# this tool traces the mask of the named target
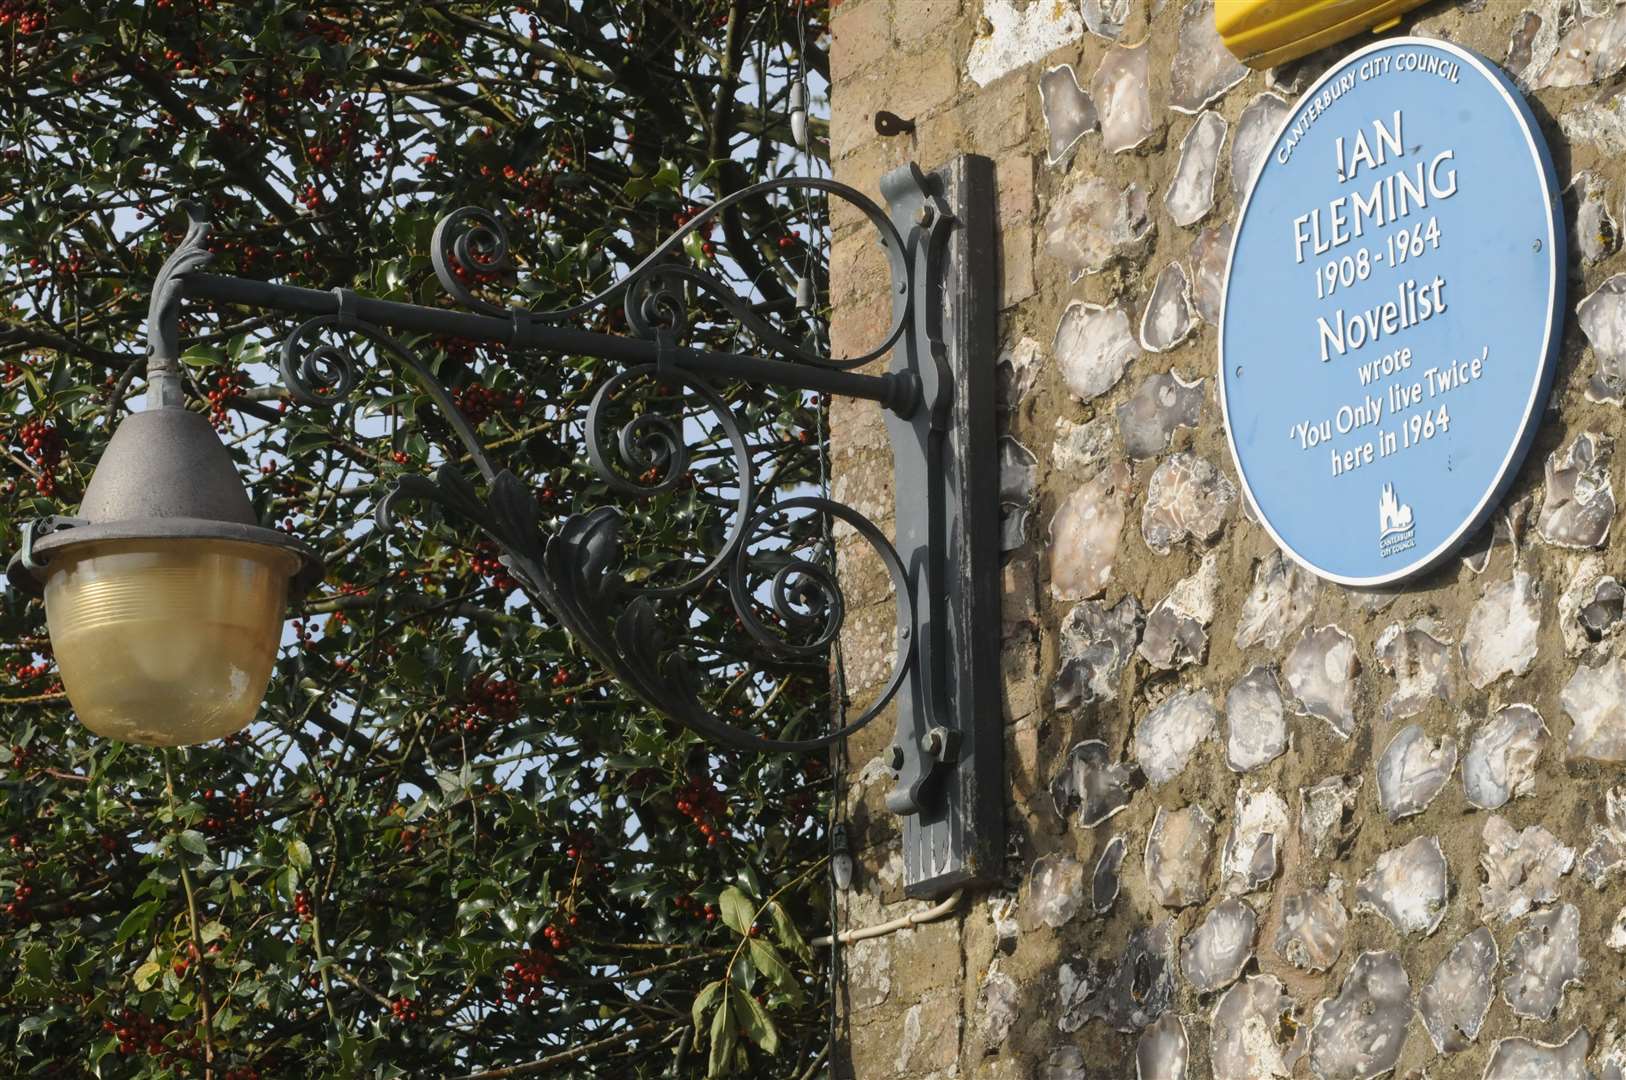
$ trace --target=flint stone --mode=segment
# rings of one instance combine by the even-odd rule
[[[1177,51],[1171,65],[1170,82],[1171,90],[1170,107],[1179,112],[1194,113],[1220,97],[1246,77],[1249,70],[1225,46],[1217,31],[1212,0],[1189,0],[1182,11]]]
[[[1233,827],[1222,856],[1222,885],[1232,895],[1255,891],[1270,882],[1278,868],[1277,854],[1281,844],[1285,842],[1289,827],[1289,815],[1286,803],[1271,789],[1250,792],[1240,786],[1237,791]]]
[[[1533,666],[1537,653],[1540,622],[1540,587],[1532,575],[1516,569],[1511,579],[1491,585],[1471,610],[1462,641],[1461,649],[1469,681],[1476,689],[1484,689],[1505,675],[1523,676]]]
[[[1593,292],[1580,301],[1576,309],[1577,321],[1594,350],[1595,372],[1588,385],[1587,396],[1592,401],[1619,404],[1626,399],[1626,274],[1615,274],[1606,280]]]
[[[1138,653],[1156,669],[1169,670],[1202,661],[1206,657],[1208,642],[1207,629],[1212,620],[1218,585],[1217,555],[1207,554],[1194,573],[1178,582],[1148,615]]]
[[[1253,955],[1258,922],[1256,913],[1247,903],[1233,898],[1218,904],[1180,944],[1180,962],[1182,973],[1197,992],[1207,993],[1223,989],[1237,979]]]
[[[1200,318],[1210,325],[1219,325],[1224,283],[1234,230],[1233,225],[1229,222],[1221,226],[1204,228],[1199,234],[1190,251],[1191,277],[1194,304]]]
[[[1274,671],[1267,666],[1255,666],[1233,685],[1226,697],[1227,739],[1227,763],[1232,770],[1245,773],[1264,766],[1286,751],[1288,740],[1283,699]]]
[[[1590,1035],[1586,1028],[1576,1028],[1562,1044],[1548,1044],[1518,1036],[1499,1039],[1482,1080],[1596,1080],[1587,1065],[1586,1060],[1590,1045]],[[1609,1080],[1607,1070],[1603,1080]]]
[[[1138,785],[1135,768],[1112,760],[1107,745],[1099,740],[1085,740],[1072,747],[1064,766],[1051,783],[1050,790],[1057,814],[1064,820],[1077,809],[1077,825],[1084,828],[1093,828],[1125,808]]]
[[[1153,225],[1148,213],[1148,199],[1144,190],[1133,182],[1120,191],[1099,177],[1090,177],[1071,186],[1053,203],[1044,223],[1044,246],[1047,254],[1065,267],[1072,281],[1104,269],[1115,261],[1139,258],[1149,246]]]
[[[1103,470],[1078,488],[1062,502],[1051,522],[1049,557],[1052,596],[1058,600],[1082,600],[1095,597],[1105,590],[1115,566],[1119,535],[1125,519],[1125,495],[1130,477],[1127,463],[1120,462]]]
[[[1191,335],[1196,324],[1188,282],[1182,265],[1178,262],[1169,262],[1159,274],[1141,320],[1139,338],[1142,348],[1153,353],[1162,353],[1173,349]]]
[[[1039,80],[1042,109],[1048,134],[1047,163],[1052,166],[1065,165],[1072,157],[1084,136],[1098,127],[1099,119],[1094,102],[1078,83],[1073,67],[1068,63],[1047,70]]]
[[[1357,691],[1356,678],[1360,669],[1353,638],[1335,624],[1307,629],[1284,662],[1283,673],[1300,713],[1325,720],[1340,738],[1347,739],[1355,730],[1354,703]]]
[[[1259,646],[1274,651],[1307,621],[1314,608],[1317,594],[1317,582],[1313,575],[1276,549],[1254,564],[1253,586],[1238,618],[1234,641],[1239,650]]]
[[[1160,786],[1176,778],[1186,767],[1199,745],[1210,737],[1217,723],[1218,716],[1209,695],[1202,691],[1181,691],[1174,694],[1147,714],[1135,728],[1134,751],[1138,764],[1152,786]]]
[[[1214,189],[1219,157],[1228,129],[1228,124],[1217,112],[1208,111],[1201,114],[1182,139],[1179,163],[1164,200],[1172,220],[1182,227],[1194,225],[1212,210],[1215,198]]]
[[[1528,916],[1526,927],[1515,935],[1509,947],[1502,989],[1504,998],[1517,1016],[1548,1022],[1556,1016],[1567,987],[1578,982],[1585,969],[1580,950],[1580,917],[1578,909],[1572,904],[1564,903],[1555,908]]]
[[[1236,488],[1223,473],[1205,459],[1184,451],[1172,455],[1157,467],[1148,485],[1141,525],[1143,538],[1151,550],[1160,555],[1167,555],[1173,546],[1188,538],[1206,546],[1217,539],[1236,500]]]
[[[1457,759],[1456,739],[1448,735],[1432,740],[1419,724],[1404,726],[1391,740],[1377,762],[1376,771],[1379,804],[1391,822],[1423,812],[1445,786],[1454,770]]]
[[[1606,541],[1616,510],[1610,475],[1614,440],[1596,432],[1582,432],[1566,447],[1549,455],[1545,467],[1545,498],[1537,528],[1547,542],[1563,547],[1579,549],[1599,547]]]
[[[1513,703],[1497,711],[1475,735],[1463,762],[1463,782],[1468,802],[1481,809],[1496,810],[1513,798],[1530,793],[1533,786],[1540,750],[1547,733],[1542,717],[1532,706]]]
[[[1128,400],[1116,408],[1116,416],[1123,443],[1131,460],[1141,460],[1152,457],[1168,448],[1175,431],[1180,428],[1193,428],[1198,425],[1205,398],[1203,378],[1187,382],[1176,372],[1152,374],[1142,381]]]
[[[1334,874],[1325,888],[1289,895],[1283,901],[1282,918],[1274,943],[1275,952],[1288,963],[1312,973],[1328,970],[1339,958],[1346,936],[1349,916],[1339,896],[1344,883]]]
[[[1567,745],[1567,756],[1572,759],[1585,758],[1608,762],[1626,761],[1626,669],[1619,658],[1611,657],[1595,667],[1579,666],[1563,689],[1560,700],[1563,709],[1573,722]]]
[[[1498,949],[1493,935],[1488,928],[1479,927],[1460,940],[1439,964],[1419,995],[1418,1011],[1432,1042],[1440,1053],[1455,1053],[1467,1049],[1477,1037],[1494,996]]]
[[[1357,884],[1358,907],[1376,912],[1389,922],[1403,935],[1427,936],[1435,931],[1444,917],[1448,896],[1448,868],[1438,838],[1422,835],[1403,846],[1386,851],[1378,856],[1371,871]]]
[[[1100,114],[1103,148],[1108,153],[1121,153],[1139,147],[1157,131],[1160,124],[1151,102],[1150,51],[1147,41],[1135,46],[1114,45],[1107,50],[1091,82],[1090,92]]]
[[[1232,142],[1230,183],[1234,202],[1240,206],[1264,160],[1264,156],[1291,108],[1287,101],[1272,93],[1262,93],[1254,98],[1242,112]]]
[[[1059,638],[1059,669],[1054,688],[1054,707],[1061,709],[1116,699],[1123,670],[1134,653],[1144,625],[1144,611],[1134,596],[1126,596],[1109,609],[1102,601],[1084,601],[1074,606],[1062,622]]]
[[[1319,1080],[1369,1080],[1393,1069],[1404,1044],[1412,1010],[1409,979],[1399,958],[1393,952],[1368,952],[1360,955],[1347,975],[1337,996],[1319,1002],[1311,1026],[1310,1066]]]
[[[1486,849],[1480,860],[1486,879],[1480,889],[1482,913],[1487,921],[1511,922],[1539,905],[1550,903],[1556,899],[1559,878],[1570,871],[1575,861],[1575,849],[1560,844],[1550,831],[1537,824],[1517,831],[1498,815],[1491,815],[1486,822],[1482,833]]]
[[[1214,820],[1200,805],[1189,805],[1171,813],[1159,807],[1147,840],[1143,866],[1148,886],[1155,901],[1164,907],[1177,908],[1201,904],[1209,894],[1207,879],[1213,850]]]
[[[1117,383],[1130,363],[1139,355],[1139,350],[1130,332],[1128,314],[1120,307],[1100,307],[1075,301],[1067,306],[1059,322],[1052,347],[1062,375],[1072,396],[1084,403],[1104,393]]]
[[[1284,992],[1280,981],[1270,975],[1254,975],[1232,986],[1220,999],[1211,1018],[1210,1057],[1214,1080],[1273,1080],[1290,1076],[1295,1057],[1291,1047],[1282,1045],[1279,1035],[1284,1025],[1283,1020],[1294,1012],[1293,1002]]]
[[[1166,1012],[1142,1032],[1136,1048],[1136,1080],[1186,1080],[1189,1057],[1189,1042],[1181,1019],[1172,1012]]]
[[[1409,624],[1395,623],[1388,627],[1376,642],[1374,652],[1381,668],[1397,680],[1396,690],[1386,703],[1385,712],[1388,719],[1400,719],[1418,714],[1433,700],[1450,701],[1453,689],[1453,643],[1431,620],[1423,618]]]

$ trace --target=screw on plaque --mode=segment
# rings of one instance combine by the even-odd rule
[[[903,118],[892,112],[885,110],[878,110],[874,116],[874,127],[878,135],[886,136],[913,133],[915,129],[915,122]]]

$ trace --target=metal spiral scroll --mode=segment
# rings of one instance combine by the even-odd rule
[[[345,314],[331,314],[314,317],[297,326],[284,340],[280,350],[280,369],[286,390],[295,401],[308,406],[332,407],[344,399],[359,385],[361,365],[353,352],[350,334],[362,338],[398,363],[434,402],[488,482],[497,475],[479,437],[444,386],[416,354],[379,327]],[[326,340],[323,335],[331,331],[337,334],[339,340]]]
[[[848,506],[821,498],[796,497],[759,507],[749,450],[732,409],[705,383],[645,364],[618,374],[599,387],[586,420],[593,467],[615,488],[639,496],[669,489],[685,474],[690,452],[678,426],[650,414],[634,418],[617,430],[613,443],[625,464],[663,470],[654,485],[635,484],[615,471],[605,453],[607,404],[619,387],[638,377],[659,377],[683,383],[715,414],[727,438],[741,479],[727,539],[703,567],[679,585],[658,587],[628,581],[622,571],[621,514],[609,507],[567,517],[546,532],[532,489],[508,470],[497,470],[454,401],[417,356],[380,328],[345,314],[313,317],[296,328],[282,343],[280,365],[290,396],[305,404],[332,407],[360,383],[355,337],[387,354],[432,397],[487,481],[484,495],[452,464],[442,465],[434,477],[400,476],[374,510],[380,529],[391,530],[403,500],[430,500],[470,521],[499,546],[503,563],[534,602],[551,613],[601,663],[648,704],[697,733],[742,750],[801,753],[829,745],[868,724],[895,695],[914,659],[913,640],[900,640],[893,672],[875,701],[840,730],[810,739],[769,738],[731,724],[705,705],[698,690],[700,680],[682,652],[680,635],[695,624],[683,600],[726,573],[731,604],[747,634],[771,656],[798,661],[818,656],[840,634],[845,608],[833,566],[759,548],[750,542],[775,515],[806,509],[845,521],[883,559],[898,602],[906,607],[901,625],[913,625],[915,600],[907,573],[895,549],[872,523]],[[772,627],[758,615],[752,582],[769,581],[768,605],[779,619]]]
[[[701,700],[696,674],[669,628],[693,626],[690,610],[628,584],[621,572],[621,514],[608,507],[566,517],[551,534],[541,528],[536,503],[527,487],[507,470],[494,476],[484,500],[456,468],[445,464],[434,478],[402,476],[375,508],[380,528],[391,529],[400,503],[408,499],[430,500],[471,520],[501,548],[503,562],[527,596],[557,619],[606,669],[650,706],[703,736],[745,751],[805,752],[825,747],[869,724],[892,699],[914,661],[913,639],[900,640],[893,671],[876,700],[839,730],[808,739],[770,738],[723,720]],[[773,575],[773,607],[795,628],[816,630],[809,640],[789,643],[755,617],[749,587],[751,561],[761,555],[742,542],[733,548],[728,584],[733,605],[747,631],[773,654],[794,659],[816,655],[840,632],[844,610],[833,568],[802,560],[784,562]],[[848,506],[817,497],[796,497],[771,505],[749,521],[746,536],[784,510],[808,509],[844,520],[881,558],[891,576],[897,601],[905,606],[903,625],[914,625],[915,602],[905,568],[895,549],[872,523]]]
[[[754,751],[803,752],[823,747],[852,734],[873,720],[893,698],[914,661],[913,639],[899,640],[893,671],[874,701],[839,730],[809,739],[768,738],[719,718],[698,696],[698,679],[669,627],[687,628],[695,624],[688,609],[675,604],[663,608],[649,595],[634,595],[618,571],[620,517],[614,510],[602,509],[568,518],[547,542],[541,560],[520,555],[514,559],[522,585],[629,687],[652,706],[700,734],[735,747]],[[795,628],[816,628],[808,641],[788,642],[755,617],[749,587],[752,562],[766,555],[744,541],[736,548],[728,576],[732,605],[748,633],[772,655],[797,661],[815,655],[840,632],[844,610],[832,567],[799,560],[786,561],[773,575],[773,606]],[[906,571],[895,549],[872,523],[848,506],[817,497],[796,497],[773,504],[751,519],[745,534],[748,538],[773,516],[786,510],[808,509],[845,520],[880,557],[892,579],[897,603],[904,605],[902,625],[914,625],[915,601]]]
[[[742,547],[730,568],[728,583],[732,603],[744,628],[755,639],[775,652],[804,657],[820,656],[837,638],[845,618],[845,602],[832,564],[785,556],[769,578],[769,605],[786,633],[777,633],[757,616],[751,588],[753,564],[768,561],[770,553]],[[756,536],[764,525],[786,511],[806,508],[841,519],[850,525],[888,561],[896,558],[890,545],[868,520],[845,505],[819,497],[803,496],[778,501],[757,514],[746,527],[746,537]],[[789,640],[788,634],[800,634],[803,640]]]
[[[731,408],[708,384],[677,372],[660,373],[656,365],[639,365],[618,373],[599,387],[588,408],[584,446],[595,471],[613,490],[639,498],[675,490],[687,474],[691,452],[681,427],[658,413],[646,412],[623,423],[612,442],[621,462],[641,475],[652,468],[659,474],[651,484],[630,479],[615,467],[605,452],[607,418],[616,390],[640,377],[657,377],[685,387],[701,399],[717,420],[728,441],[738,479],[738,491],[726,540],[704,566],[680,583],[669,586],[640,586],[640,591],[654,597],[668,597],[697,590],[710,581],[738,549],[747,529],[747,519],[755,494],[754,468],[746,439]]]
[[[749,540],[779,513],[806,509],[842,519],[877,553],[890,573],[897,602],[907,607],[902,625],[913,625],[915,602],[907,574],[895,549],[872,523],[846,505],[815,497],[788,498],[751,512],[757,494],[749,452],[732,410],[705,384],[666,372],[699,395],[723,427],[740,472],[739,490],[727,539],[704,566],[679,585],[659,587],[627,581],[622,569],[621,514],[610,507],[568,516],[546,532],[532,489],[507,470],[496,471],[458,408],[419,359],[378,327],[332,314],[304,322],[283,342],[281,364],[290,395],[303,402],[330,406],[357,383],[358,366],[348,339],[326,340],[327,332],[357,335],[389,354],[420,382],[456,430],[488,483],[484,497],[454,464],[442,465],[434,477],[401,476],[374,508],[379,528],[392,530],[402,501],[429,500],[477,525],[502,551],[501,560],[531,600],[550,612],[600,663],[652,707],[701,735],[746,751],[805,752],[824,747],[868,724],[894,696],[913,662],[913,640],[900,640],[893,672],[875,701],[840,730],[810,739],[769,738],[727,722],[701,700],[698,678],[672,629],[696,624],[683,600],[726,573],[730,602],[744,629],[770,656],[799,661],[820,655],[840,632],[846,608],[832,566],[756,548]],[[620,372],[599,389],[588,413],[588,443],[595,468],[614,488],[639,496],[670,489],[685,473],[689,452],[680,429],[660,417],[636,417],[620,428],[613,443],[625,463],[664,469],[655,485],[636,485],[618,474],[604,454],[606,404],[621,384],[658,373],[652,364]],[[757,614],[751,583],[769,579],[769,605],[780,621],[772,627]],[[760,562],[773,562],[766,573],[755,571]]]
[[[750,185],[706,207],[690,219],[617,282],[574,305],[544,311],[506,306],[479,297],[464,278],[512,284],[518,273],[506,227],[498,214],[479,207],[464,207],[450,213],[436,225],[431,241],[431,260],[438,279],[447,292],[469,311],[551,324],[569,320],[625,296],[629,327],[642,337],[653,338],[657,328],[672,326],[673,308],[650,309],[644,294],[682,297],[671,289],[671,281],[687,282],[711,297],[765,346],[788,360],[844,370],[860,366],[885,354],[896,344],[908,320],[908,305],[897,305],[884,338],[859,356],[836,358],[814,354],[764,320],[729,284],[712,275],[672,260],[687,237],[724,211],[744,201],[775,191],[823,191],[849,202],[871,222],[889,262],[892,279],[909,292],[912,272],[903,239],[885,211],[857,189],[836,181],[813,177],[789,177]]]
[[[656,339],[664,332],[670,340],[677,340],[687,334],[689,324],[687,305],[681,283],[685,277],[701,276],[674,264],[653,269],[635,278],[628,278],[625,292],[624,309],[629,328],[637,335],[646,339]]]

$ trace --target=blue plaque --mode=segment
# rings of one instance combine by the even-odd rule
[[[1520,93],[1498,68],[1469,50],[1438,40],[1405,38],[1371,44],[1330,70],[1298,100],[1264,158],[1238,221],[1227,275],[1220,335],[1220,399],[1227,435],[1241,481],[1262,523],[1286,554],[1322,577],[1347,585],[1377,587],[1434,567],[1488,520],[1524,458],[1545,404],[1562,331],[1566,260],[1561,200],[1546,143]]]

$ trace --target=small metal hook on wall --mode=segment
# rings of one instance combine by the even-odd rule
[[[913,133],[916,126],[914,121],[905,119],[892,112],[885,110],[878,110],[874,116],[874,127],[878,134],[884,136]]]

